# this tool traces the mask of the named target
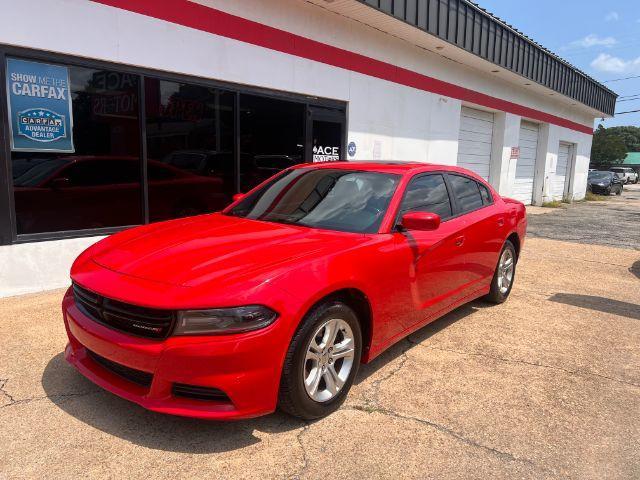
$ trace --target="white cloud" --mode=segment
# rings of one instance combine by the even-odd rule
[[[617,40],[611,36],[605,37],[600,37],[595,34],[590,34],[585,37],[581,39],[571,42],[570,46],[580,47],[585,48],[589,48],[595,46],[601,46],[610,47],[616,44]]]
[[[619,15],[617,12],[613,11],[611,12],[609,12],[605,17],[605,21],[618,21],[619,19]]]
[[[605,53],[601,53],[590,64],[592,68],[601,72],[612,73],[633,73],[640,72],[640,57],[629,60],[625,60]]]

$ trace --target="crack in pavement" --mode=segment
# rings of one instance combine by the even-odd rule
[[[15,403],[15,400],[12,395],[9,394],[5,389],[5,387],[9,379],[0,379],[0,393],[4,396],[9,400],[9,404],[1,406],[0,408],[4,408],[5,406],[9,406]]]
[[[0,379],[0,393],[8,399],[10,403],[0,406],[0,409],[11,407],[17,405],[29,403],[46,399],[54,400],[86,396],[101,392],[101,390],[93,390],[85,392],[70,393],[66,394],[47,395],[31,397],[23,399],[17,399],[7,392],[5,387],[10,379]]]
[[[431,349],[454,353],[461,355],[475,356],[488,358],[507,363],[518,363],[526,365],[556,370],[578,376],[591,376],[600,378],[635,387],[640,387],[640,384],[635,383],[596,373],[582,370],[571,370],[563,367],[527,361],[526,360],[512,359],[485,354],[477,352],[469,352],[451,349],[448,349],[436,346],[429,346],[416,343],[416,345],[426,348]]]
[[[381,385],[383,383],[398,373],[405,365],[408,360],[407,352],[413,347],[408,347],[402,351],[398,365],[382,377],[372,382],[372,384],[364,395],[365,399],[365,403],[367,406],[376,408],[378,405],[378,398]],[[406,341],[411,344],[407,337]]]
[[[302,436],[308,431],[310,427],[309,423],[305,421],[305,425],[300,432],[296,435],[296,439],[302,451],[302,465],[298,472],[290,476],[291,479],[298,480],[300,479],[308,467],[309,466],[308,455],[306,448],[303,443]]]
[[[545,471],[556,474],[552,472],[529,459],[517,456],[509,452],[498,449],[478,442],[459,433],[448,427],[429,420],[399,413],[389,409],[379,407],[373,408],[355,405],[356,406],[346,406],[342,409],[349,410],[347,409],[369,413],[379,413],[391,417],[409,421],[413,421],[430,427],[440,432],[450,436],[467,445],[484,450],[504,460],[529,464],[539,470]]]

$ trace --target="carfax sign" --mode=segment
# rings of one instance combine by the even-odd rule
[[[16,151],[74,152],[73,137],[73,124],[71,104],[69,73],[66,67],[31,61],[8,58],[7,63],[7,86],[9,121],[11,136],[11,150]]]

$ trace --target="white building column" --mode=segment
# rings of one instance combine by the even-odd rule
[[[498,112],[494,114],[494,125],[492,145],[492,153],[489,179],[494,188],[498,191],[500,195],[507,196],[511,195],[511,188],[515,180],[516,164],[517,159],[511,159],[511,152],[512,147],[518,147],[519,143],[519,136],[521,117],[513,114],[502,112]]]
[[[540,124],[538,143],[538,150],[536,160],[534,179],[534,184],[533,205],[541,205],[546,202],[551,201],[551,186],[555,172],[557,160],[559,144],[558,131],[548,124]]]
[[[575,153],[574,164],[571,172],[570,195],[572,200],[580,200],[584,199],[586,192],[587,181],[590,159],[592,143],[592,136],[588,135],[583,135],[575,146],[576,151]]]

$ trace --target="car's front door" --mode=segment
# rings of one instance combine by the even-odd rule
[[[422,231],[402,229],[395,234],[397,244],[402,250],[402,267],[406,272],[406,307],[408,311],[405,316],[408,326],[423,322],[434,316],[457,300],[464,289],[466,279],[464,254],[465,248],[465,239],[463,234],[466,224],[463,218],[454,216],[455,210],[443,175],[438,173],[430,173],[417,176],[409,183],[403,197],[398,216],[398,222],[404,213],[415,211],[437,213],[441,218],[440,228],[432,231]]]

